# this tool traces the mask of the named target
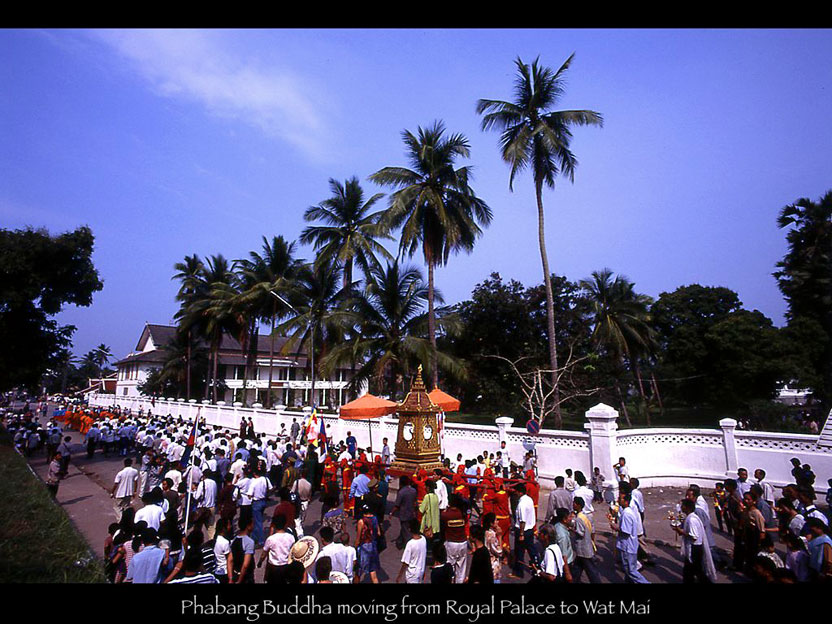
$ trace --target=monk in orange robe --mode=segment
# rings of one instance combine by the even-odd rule
[[[510,552],[510,543],[509,538],[511,531],[511,510],[509,497],[502,478],[497,478],[495,481],[495,488],[493,500],[493,511],[496,516],[496,520],[501,530],[501,537],[503,552],[507,554]]]

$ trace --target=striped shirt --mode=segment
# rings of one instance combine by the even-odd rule
[[[201,573],[193,576],[186,576],[170,581],[169,584],[218,584],[219,582],[217,578],[213,574],[205,573]]]

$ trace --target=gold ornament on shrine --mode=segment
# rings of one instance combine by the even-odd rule
[[[440,454],[439,425],[437,416],[442,410],[430,400],[422,378],[422,366],[419,365],[415,379],[408,394],[398,407],[398,431],[395,449],[395,460],[391,466],[391,471],[400,471],[411,474],[422,468],[430,472],[437,468],[441,468]]]

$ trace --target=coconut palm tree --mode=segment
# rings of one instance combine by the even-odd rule
[[[539,57],[529,66],[518,57],[515,61],[517,72],[514,88],[515,96],[513,101],[480,99],[477,104],[477,112],[482,115],[482,130],[500,130],[501,157],[510,165],[509,189],[513,191],[513,183],[516,175],[527,168],[531,170],[535,189],[538,217],[538,238],[546,295],[550,363],[556,404],[558,402],[557,377],[555,372],[558,368],[555,327],[554,303],[544,230],[543,186],[554,188],[556,177],[563,175],[573,182],[577,160],[570,148],[572,126],[591,125],[601,126],[603,122],[602,114],[589,110],[552,110],[564,93],[566,72],[574,57],[574,52],[557,71],[539,64]],[[558,427],[562,421],[559,407],[555,413]]]
[[[112,357],[111,348],[102,342],[94,350],[94,362],[98,369],[99,377],[102,373],[102,370],[109,362]]]
[[[217,402],[218,378],[218,354],[223,332],[236,332],[235,317],[224,303],[226,287],[232,285],[235,277],[228,261],[223,255],[219,254],[207,259],[200,274],[196,290],[190,303],[177,316],[186,326],[199,327],[200,332],[209,344],[211,353],[211,382],[206,383],[205,392],[206,400],[209,393],[209,388],[213,387],[212,397],[214,402]]]
[[[591,303],[593,322],[593,330],[591,338],[596,347],[605,351],[615,364],[624,367],[625,358],[630,364],[638,380],[642,398],[646,401],[638,363],[639,358],[651,353],[655,344],[655,330],[650,326],[649,305],[653,302],[649,296],[636,293],[632,282],[626,276],[618,275],[613,280],[613,272],[606,268],[601,271],[593,271],[591,279],[581,280],[580,285]],[[616,380],[615,385],[627,423],[631,424],[620,385]]]
[[[402,227],[399,254],[411,257],[420,249],[428,270],[428,332],[432,350],[431,365],[433,388],[438,384],[438,352],[436,346],[436,313],[434,305],[434,269],[447,263],[450,254],[462,251],[470,252],[482,231],[481,226],[486,226],[492,221],[492,213],[486,202],[477,197],[469,183],[472,176],[470,166],[455,167],[457,158],[470,158],[469,140],[461,133],[446,135],[444,123],[437,121],[429,128],[418,127],[416,136],[405,129],[402,134],[410,167],[386,167],[370,176],[370,180],[379,185],[394,188],[384,222],[391,230]]]
[[[250,259],[238,261],[241,272],[245,275],[249,285],[242,296],[245,301],[262,321],[267,321],[271,323],[268,383],[268,390],[266,396],[266,407],[270,408],[273,403],[272,393],[273,367],[275,344],[275,326],[277,319],[287,316],[290,312],[275,295],[289,296],[302,262],[294,257],[296,245],[287,241],[281,236],[274,236],[271,241],[263,237],[262,253],[250,252]]]
[[[186,381],[186,398],[191,399],[191,348],[193,335],[199,335],[199,330],[192,325],[197,319],[190,319],[186,313],[187,307],[192,303],[203,284],[201,280],[205,270],[205,266],[197,254],[193,255],[185,257],[184,262],[180,262],[173,265],[176,271],[172,279],[180,281],[180,287],[175,299],[180,302],[180,309],[175,318],[180,319],[178,330],[186,334],[186,350],[185,359]],[[183,324],[185,319],[189,319],[192,323]]]
[[[350,319],[343,308],[347,295],[353,288],[352,283],[345,291],[339,284],[341,277],[339,267],[321,264],[306,264],[301,267],[286,300],[291,305],[289,318],[274,329],[281,335],[289,335],[282,348],[284,353],[305,351],[308,358],[311,381],[310,404],[315,404],[315,393],[316,379],[320,370],[320,359],[332,345],[342,340]]]
[[[422,361],[430,361],[432,347],[427,335],[428,331],[427,318],[424,309],[429,293],[421,273],[417,268],[400,266],[397,260],[383,268],[376,267],[369,276],[363,292],[357,293],[349,303],[347,315],[358,329],[352,340],[342,342],[334,346],[322,363],[325,374],[329,374],[339,365],[362,360],[362,366],[355,371],[349,386],[353,392],[372,379],[387,380],[390,397],[396,399],[400,381]],[[465,373],[459,360],[442,353],[438,353],[439,364],[454,376],[461,377]],[[437,309],[439,323],[446,329],[455,321],[448,313],[448,308]],[[437,290],[433,296],[438,303],[444,300]]]
[[[357,264],[366,276],[379,265],[377,256],[392,260],[390,254],[377,239],[393,240],[381,221],[384,211],[369,212],[372,208],[385,194],[377,193],[365,201],[364,192],[357,177],[352,177],[343,184],[333,178],[328,181],[333,196],[306,210],[304,217],[306,222],[320,221],[325,224],[309,226],[304,229],[299,239],[302,244],[312,244],[316,253],[316,263],[337,264],[343,266],[343,285],[345,289],[353,280],[353,265]]]

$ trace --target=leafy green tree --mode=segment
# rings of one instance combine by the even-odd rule
[[[573,53],[557,71],[539,64],[539,57],[529,66],[518,57],[515,61],[517,72],[514,88],[515,96],[513,101],[479,99],[476,112],[483,115],[482,130],[500,130],[500,147],[503,160],[510,165],[509,189],[513,190],[513,183],[516,175],[526,169],[531,169],[536,194],[538,217],[538,237],[546,295],[550,365],[552,371],[558,370],[556,335],[556,324],[551,276],[545,240],[543,194],[544,185],[552,189],[558,176],[563,175],[573,182],[577,159],[570,147],[572,136],[571,127],[585,125],[603,126],[602,114],[589,110],[551,110],[563,96],[565,88],[565,74],[574,57]],[[552,376],[556,403],[558,403],[557,375],[553,372]],[[558,407],[555,412],[557,420],[562,419]]]
[[[477,196],[470,184],[472,169],[468,166],[455,167],[457,158],[470,158],[470,146],[467,138],[459,133],[446,136],[444,123],[436,121],[430,128],[418,127],[417,136],[406,130],[402,134],[410,167],[386,167],[369,177],[376,184],[397,189],[391,196],[389,207],[384,218],[384,225],[391,230],[401,227],[400,254],[411,257],[420,249],[428,270],[428,332],[432,347],[430,366],[433,386],[438,386],[438,351],[436,345],[436,313],[434,305],[434,267],[446,264],[451,253],[470,252],[482,231],[480,226],[486,226],[491,222],[492,214],[487,204]]]
[[[494,357],[499,356],[514,362],[523,357],[525,367],[544,369],[549,368],[545,288],[542,284],[526,288],[517,280],[504,281],[498,273],[492,273],[489,278],[474,287],[470,298],[453,307],[454,313],[458,317],[460,328],[456,335],[440,340],[440,348],[465,361],[468,374],[455,390],[463,403],[462,410],[492,413],[514,413],[526,399],[518,386],[516,375],[505,362]],[[553,286],[556,312],[561,321],[558,325],[558,345],[565,351],[572,350],[576,358],[590,353],[589,343],[590,327],[588,316],[589,307],[578,286],[564,277],[553,275],[551,281]],[[595,380],[585,379],[581,381],[588,388]]]
[[[741,309],[741,303],[736,292],[724,287],[712,287],[693,284],[679,287],[671,293],[663,292],[650,308],[651,322],[657,333],[658,351],[657,373],[666,390],[665,394],[672,400],[679,400],[691,406],[703,403],[708,392],[707,376],[709,363],[709,349],[704,337],[712,327]]]
[[[104,287],[92,262],[94,237],[89,227],[81,227],[73,231],[53,236],[44,229],[0,230],[0,363],[0,392],[18,386],[35,389],[47,369],[61,367],[75,327],[58,325],[52,317],[60,312],[66,305],[90,306],[93,294]]]
[[[773,273],[788,304],[787,319],[790,325],[811,320],[817,324],[814,335],[809,335],[800,326],[792,332],[792,340],[804,335],[806,342],[794,346],[805,353],[815,351],[810,343],[817,342],[824,344],[825,348],[822,352],[818,351],[811,365],[818,373],[811,378],[816,397],[822,401],[828,409],[832,394],[832,190],[816,202],[804,197],[781,209],[777,222],[780,229],[787,229],[788,250],[782,261],[777,263],[778,271]]]
[[[785,370],[783,359],[785,348],[781,337],[770,319],[758,311],[738,310],[714,325],[706,332],[704,342],[708,352],[706,373],[707,393],[701,398],[713,405],[723,407],[747,406],[754,400],[772,400],[776,394],[778,383],[782,378]]]

